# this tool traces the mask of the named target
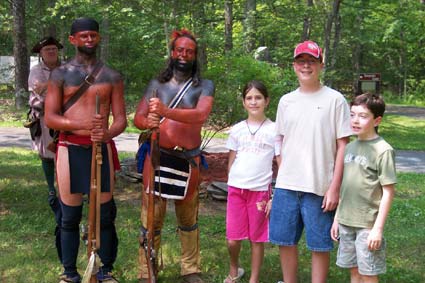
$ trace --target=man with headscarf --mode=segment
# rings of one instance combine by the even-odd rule
[[[158,77],[150,82],[137,108],[134,120],[135,127],[143,130],[148,129],[159,128],[160,166],[159,179],[164,181],[171,180],[173,176],[166,176],[167,172],[179,172],[174,177],[180,181],[176,182],[170,181],[171,184],[180,183],[182,176],[187,176],[187,180],[182,182],[185,184],[178,188],[174,186],[161,182],[161,189],[155,197],[154,233],[155,237],[155,250],[160,249],[161,231],[165,214],[167,198],[175,200],[175,209],[181,245],[181,273],[183,282],[196,283],[204,282],[200,276],[200,247],[198,223],[198,212],[199,202],[198,195],[201,135],[201,129],[203,124],[207,119],[212,108],[215,88],[213,82],[209,80],[201,79],[197,58],[197,42],[194,36],[186,29],[172,32],[170,47],[170,56],[167,67]],[[151,170],[150,165],[150,156],[146,155],[143,168],[144,187],[142,201],[142,223],[141,234],[146,233],[147,221],[147,203],[148,195],[146,191]],[[148,282],[148,271],[144,248],[139,247],[139,261],[140,265],[139,276],[140,282]],[[170,168],[178,163],[181,168]],[[178,192],[174,196],[173,192]]]
[[[46,123],[51,128],[60,131],[59,140],[56,152],[57,163],[56,169],[62,212],[60,235],[62,250],[62,264],[65,270],[61,276],[61,283],[70,282],[81,282],[81,277],[77,270],[76,263],[79,246],[79,226],[82,216],[83,194],[88,194],[90,190],[90,171],[92,159],[92,142],[101,143],[102,151],[100,223],[100,248],[98,252],[102,265],[96,277],[99,282],[110,283],[116,282],[111,273],[117,254],[118,241],[115,228],[116,206],[112,195],[114,187],[114,169],[119,168],[117,153],[112,139],[121,133],[127,125],[124,98],[124,87],[121,75],[117,72],[101,64],[96,57],[96,50],[100,41],[99,26],[95,20],[88,18],[77,18],[72,24],[69,39],[70,43],[75,46],[76,56],[71,60],[53,71],[48,84],[48,92],[46,100]],[[96,68],[99,70],[86,91],[66,112],[62,111],[63,106]],[[97,100],[100,105],[98,115],[96,109]],[[112,114],[111,124],[108,122]]]

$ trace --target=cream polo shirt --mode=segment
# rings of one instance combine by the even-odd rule
[[[276,133],[283,136],[281,151],[282,159],[276,182],[276,187],[292,190],[313,193],[322,197],[327,190],[333,177],[336,152],[336,140],[351,135],[349,106],[341,93],[323,85],[320,90],[314,93],[303,94],[298,89],[283,96],[279,102],[276,121]]]

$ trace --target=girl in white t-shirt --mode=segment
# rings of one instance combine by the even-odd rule
[[[224,279],[223,283],[233,283],[244,275],[244,271],[239,265],[239,256],[242,240],[248,239],[251,244],[251,270],[250,283],[258,283],[260,271],[264,255],[264,242],[268,242],[268,203],[270,199],[272,178],[272,165],[274,156],[280,154],[279,145],[276,141],[274,123],[266,117],[265,112],[270,100],[265,85],[255,80],[248,83],[242,92],[243,100],[243,105],[248,114],[248,118],[238,123],[232,127],[227,144],[229,151],[228,176],[228,191],[226,225],[226,236],[230,259],[230,268],[229,275]]]

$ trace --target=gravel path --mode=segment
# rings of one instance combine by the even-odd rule
[[[385,114],[389,114],[400,115],[406,116],[419,119],[425,119],[425,108],[419,107],[406,106],[402,106],[388,105],[386,108]]]

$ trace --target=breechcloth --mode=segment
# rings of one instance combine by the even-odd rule
[[[191,174],[188,183],[188,191],[184,200],[175,200],[175,210],[181,244],[181,275],[201,272],[200,265],[199,232],[197,223],[198,219],[198,213],[199,201],[198,196],[199,174],[199,166],[200,156],[193,158],[196,166],[191,166]],[[166,210],[166,199],[155,196],[154,226],[155,232],[155,248],[157,255],[160,248],[161,238],[160,233],[163,227]],[[148,278],[148,272],[144,249],[140,246],[139,251],[139,278]],[[147,207],[148,195],[143,189],[142,198],[142,209],[141,213],[142,227],[142,232],[147,226]],[[150,168],[149,164],[150,160],[149,156],[146,156],[143,173],[144,183],[146,187],[149,181]]]
[[[190,177],[191,171],[191,167],[188,160],[176,154],[171,154],[168,152],[161,150],[160,157],[160,166],[159,170],[156,170],[155,177],[155,194],[168,199],[184,199],[187,192],[188,186],[188,181]]]
[[[174,149],[176,150],[161,148],[160,151],[160,166],[159,170],[156,170],[155,177],[155,194],[164,198],[171,199],[176,199],[180,200],[185,198],[188,187],[188,181],[190,178],[192,167],[199,167],[198,163],[195,161],[195,157],[199,156],[201,152],[199,148],[195,148],[191,150],[181,149]],[[140,174],[144,168],[144,164],[146,157],[150,151],[150,142],[145,142],[140,146],[136,155],[138,171]]]
[[[59,137],[59,143],[56,157],[57,159],[57,174],[58,184],[62,191],[64,186],[70,188],[71,193],[79,193],[88,194],[90,190],[90,183],[92,143],[89,136],[68,135],[63,133],[61,133]],[[102,145],[102,158],[101,175],[102,181],[101,192],[110,192],[114,185],[114,170],[119,170],[119,162],[115,145],[112,140]]]

